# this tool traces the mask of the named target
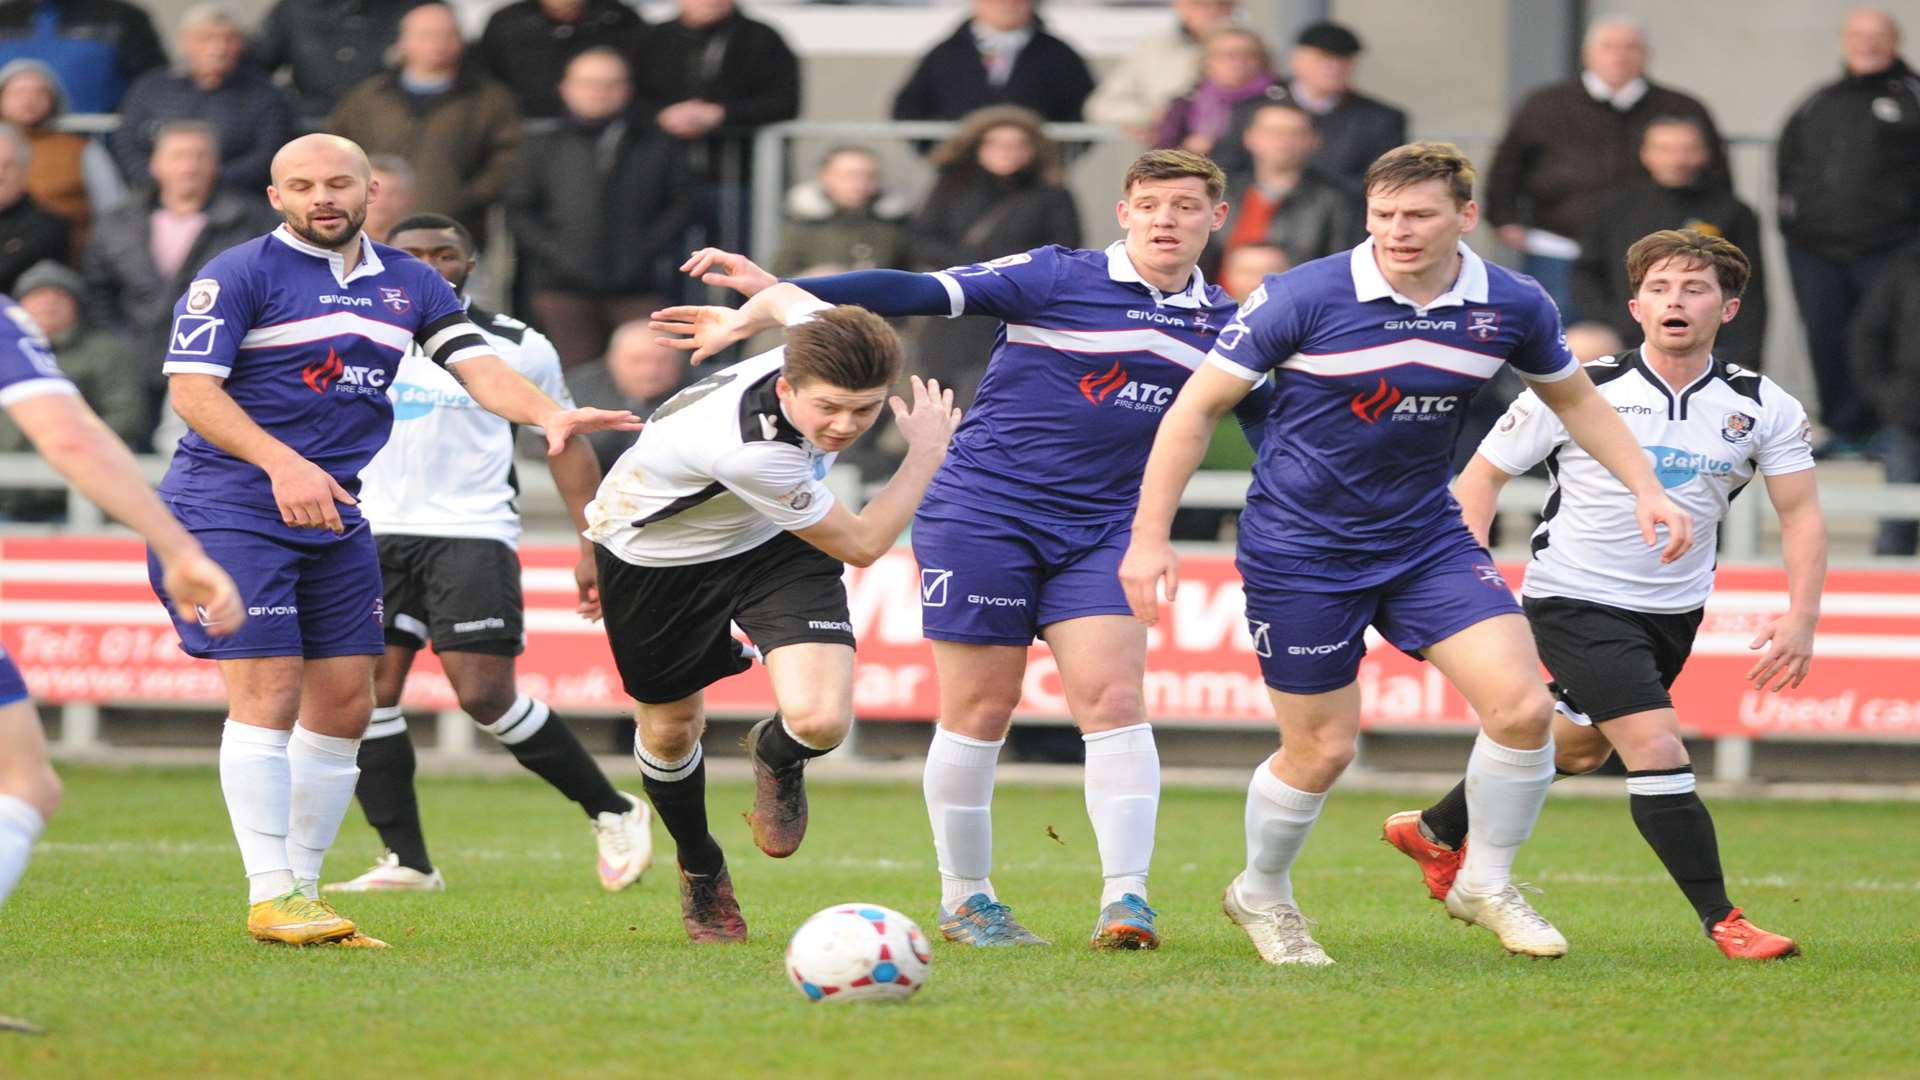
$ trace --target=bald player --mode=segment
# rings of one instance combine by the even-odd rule
[[[231,704],[220,751],[221,782],[250,888],[248,931],[261,942],[381,946],[318,896],[321,866],[354,794],[358,745],[371,717],[373,663],[383,650],[381,577],[374,539],[358,508],[359,472],[387,440],[394,416],[387,390],[402,356],[413,345],[451,374],[480,406],[513,422],[542,428],[551,454],[587,431],[640,426],[633,413],[562,408],[498,356],[477,331],[451,286],[425,263],[361,235],[369,206],[379,195],[362,148],[334,135],[308,135],[286,144],[273,158],[268,196],[284,223],[271,233],[222,252],[201,269],[176,307],[164,366],[176,410],[189,428],[158,491],[172,513],[234,578],[247,584],[246,624],[225,636],[170,607],[184,652],[218,662]],[[150,578],[163,603],[169,601],[158,559],[150,556]]]

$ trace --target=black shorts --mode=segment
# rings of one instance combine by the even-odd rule
[[[605,626],[625,691],[639,703],[660,704],[681,700],[720,680],[745,670],[752,664],[730,633],[730,623],[738,623],[763,656],[790,643],[854,644],[842,563],[788,532],[783,532],[755,549],[716,561],[674,566],[634,566],[599,548],[597,552]]]
[[[1525,597],[1522,601],[1541,658],[1554,680],[1553,690],[1573,719],[1599,723],[1625,715],[1672,707],[1669,691],[1689,656],[1704,610],[1673,614],[1643,613],[1574,599]]]
[[[377,540],[384,595],[385,644],[418,650],[430,641],[436,652],[468,652],[517,657],[525,646],[520,560],[513,546],[491,539],[382,535]]]

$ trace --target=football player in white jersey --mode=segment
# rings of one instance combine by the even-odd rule
[[[1576,444],[1530,390],[1515,400],[1454,484],[1467,525],[1484,541],[1501,486],[1544,460],[1553,481],[1522,586],[1523,604],[1558,699],[1553,734],[1559,775],[1591,772],[1617,751],[1626,767],[1631,817],[1691,903],[1709,939],[1729,958],[1766,960],[1796,953],[1793,940],[1755,927],[1727,897],[1712,819],[1701,801],[1668,690],[1683,669],[1713,585],[1716,530],[1732,498],[1759,472],[1780,520],[1789,609],[1767,621],[1750,646],[1763,652],[1746,674],[1758,691],[1796,688],[1808,674],[1827,561],[1827,535],[1819,507],[1806,411],[1773,381],[1712,356],[1716,333],[1736,316],[1751,273],[1747,256],[1725,239],[1685,229],[1648,234],[1629,249],[1630,308],[1646,335],[1643,347],[1586,365],[1592,380],[1639,439],[1671,498],[1694,517],[1698,542],[1684,557],[1664,564],[1641,543],[1629,492]],[[1428,810],[1397,813],[1385,823],[1384,838],[1419,863],[1431,895],[1443,898],[1462,860],[1470,826],[1463,783]]]
[[[415,348],[402,358],[389,393],[396,409],[392,436],[362,472],[361,508],[377,540],[383,578],[385,651],[375,666],[375,710],[358,752],[357,798],[388,850],[371,869],[354,879],[326,885],[325,892],[440,891],[445,878],[429,859],[414,790],[415,758],[400,700],[416,651],[431,642],[463,710],[521,763],[583,809],[596,839],[601,887],[615,892],[637,881],[651,860],[650,813],[640,800],[616,790],[566,724],[547,705],[517,690],[515,660],[524,645],[521,570],[515,547],[522,530],[515,500],[513,426],[477,405],[454,378]],[[482,310],[466,297],[465,284],[475,265],[471,236],[453,218],[419,213],[396,223],[388,242],[433,267],[468,304],[468,315],[489,348],[564,407],[572,407],[556,351],[544,336],[515,319]],[[587,440],[572,440],[548,465],[578,531],[600,479],[598,463]],[[598,619],[597,571],[591,546],[583,540],[575,575],[582,617]]]

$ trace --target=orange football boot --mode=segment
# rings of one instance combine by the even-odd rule
[[[1444,901],[1462,864],[1466,845],[1463,841],[1459,849],[1450,849],[1426,838],[1420,828],[1420,811],[1410,810],[1393,814],[1384,822],[1382,839],[1414,860],[1420,867],[1427,888],[1433,900]]]

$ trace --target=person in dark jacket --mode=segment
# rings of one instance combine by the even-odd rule
[[[628,410],[646,418],[688,383],[689,368],[684,353],[659,343],[644,319],[620,325],[608,341],[604,357],[566,372],[566,381],[571,397],[581,406]],[[636,439],[639,432],[607,430],[586,435],[605,474]],[[545,456],[545,442],[537,433],[522,430],[522,456]]]
[[[1753,371],[1761,370],[1767,311],[1760,229],[1756,213],[1726,189],[1711,185],[1712,149],[1708,134],[1692,118],[1655,118],[1644,134],[1640,158],[1651,179],[1619,190],[1602,203],[1581,243],[1572,283],[1575,305],[1586,319],[1610,325],[1628,347],[1639,345],[1644,333],[1626,306],[1633,293],[1626,271],[1626,252],[1633,242],[1653,232],[1670,229],[1690,229],[1728,240],[1748,256],[1753,273],[1736,318],[1720,330],[1713,354]]]
[[[1831,434],[1815,456],[1856,456],[1866,452],[1878,426],[1873,408],[1850,378],[1847,329],[1855,310],[1886,268],[1892,252],[1920,236],[1920,77],[1898,56],[1898,28],[1885,13],[1859,8],[1846,17],[1841,38],[1845,71],[1840,79],[1817,89],[1793,111],[1777,143],[1778,211],[1795,295],[1803,323],[1819,401],[1819,419]]]
[[[222,181],[231,187],[258,194],[270,183],[269,166],[272,156],[293,136],[293,109],[283,93],[253,66],[242,63],[244,38],[229,13],[213,4],[190,8],[180,24],[177,41],[182,59],[180,70],[155,70],[141,77],[131,88],[122,109],[121,125],[110,138],[110,147],[125,179],[132,183],[144,178],[158,128],[171,121],[191,119],[209,122],[220,135]]]
[[[1230,175],[1227,193],[1229,215],[1202,264],[1214,275],[1223,256],[1244,245],[1277,244],[1293,266],[1354,247],[1365,237],[1364,200],[1357,191],[1315,169],[1310,163],[1318,142],[1310,114],[1292,103],[1267,102],[1257,111],[1242,138],[1253,162],[1249,171]]]
[[[1859,386],[1872,388],[1871,394],[1882,428],[1882,457],[1887,483],[1920,483],[1920,242],[1891,255],[1862,302],[1851,327],[1849,357],[1852,377]],[[1883,520],[1877,529],[1874,554],[1913,556],[1920,547],[1920,523],[1912,520]]]
[[[1590,25],[1582,50],[1583,71],[1579,76],[1543,87],[1528,96],[1516,112],[1497,149],[1487,179],[1484,214],[1503,244],[1524,254],[1523,269],[1549,291],[1568,323],[1593,315],[1578,309],[1571,292],[1571,273],[1579,242],[1593,223],[1599,207],[1619,187],[1648,179],[1638,157],[1644,129],[1653,118],[1671,116],[1693,118],[1709,136],[1714,162],[1705,181],[1715,188],[1731,188],[1725,147],[1706,107],[1690,95],[1648,82],[1644,76],[1649,48],[1640,23],[1621,16],[1606,16]]]
[[[1242,138],[1254,112],[1265,102],[1285,102],[1299,105],[1312,115],[1320,146],[1311,162],[1321,172],[1359,187],[1367,169],[1379,155],[1407,142],[1407,120],[1404,111],[1353,89],[1353,76],[1363,45],[1350,29],[1332,22],[1319,22],[1302,29],[1288,58],[1288,75],[1277,79],[1260,97],[1236,105],[1225,134],[1216,147],[1215,160],[1228,175],[1248,170],[1250,165]]]
[[[560,118],[567,113],[558,88],[571,58],[594,47],[609,47],[630,55],[643,25],[638,13],[620,0],[518,0],[499,9],[489,18],[476,49],[477,59],[494,78],[514,94],[524,118]]]
[[[328,116],[351,88],[385,70],[387,51],[397,39],[400,20],[409,10],[429,0],[277,0],[249,44],[248,58],[270,75],[286,68],[290,77],[290,94],[297,118],[320,119]]]
[[[787,221],[770,269],[781,277],[805,277],[868,269],[903,269],[911,262],[903,206],[883,189],[880,162],[872,150],[857,145],[832,148],[822,159],[814,182],[797,186],[787,196]]]
[[[612,48],[598,47],[579,54],[568,65],[559,89],[570,113],[561,128],[529,138],[506,198],[508,221],[530,280],[533,320],[551,339],[564,367],[581,365],[600,355],[615,327],[645,317],[662,305],[663,276],[687,249],[683,236],[692,216],[696,181],[678,144],[644,121],[627,116],[632,86],[626,60]]]
[[[891,115],[896,120],[956,120],[989,105],[1017,105],[1031,110],[1050,122],[1078,122],[1095,83],[1087,63],[1069,44],[1049,33],[1034,12],[1034,0],[973,0],[973,17],[923,56],[894,99]]]
[[[0,4],[0,63],[27,56],[51,65],[68,94],[72,111],[80,113],[109,113],[119,109],[128,87],[141,76],[166,64],[166,53],[145,7],[120,0],[8,0]]]
[[[0,293],[10,292],[18,276],[31,266],[44,260],[62,260],[68,256],[71,224],[37,205],[26,190],[32,156],[31,144],[25,134],[10,124],[0,123]]]

